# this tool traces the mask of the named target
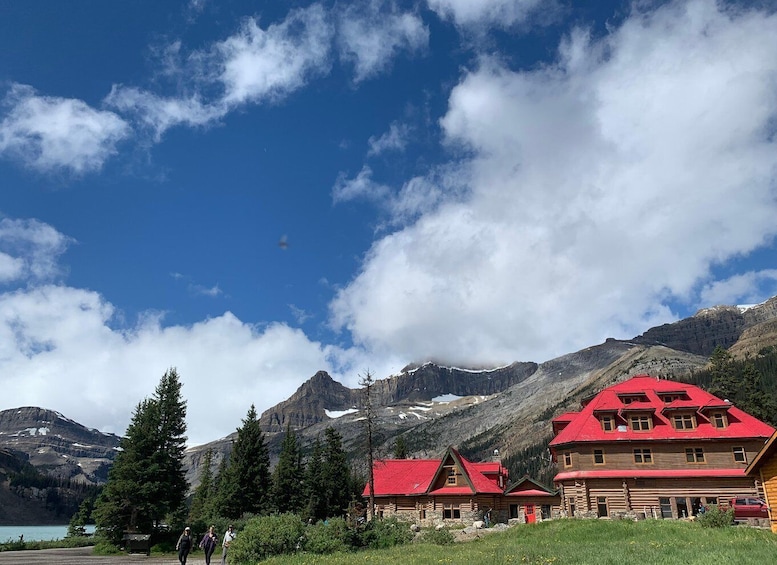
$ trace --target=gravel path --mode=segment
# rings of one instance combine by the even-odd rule
[[[106,556],[98,556],[92,555],[92,547],[83,548],[51,549],[0,552],[0,565],[37,565],[41,564],[54,565],[122,565],[138,564],[147,565],[179,565],[177,557],[173,555],[164,557],[148,556],[141,554]],[[204,558],[201,552],[188,559],[187,565],[199,565],[204,564]],[[212,563],[220,564],[220,555],[217,560],[215,554]]]

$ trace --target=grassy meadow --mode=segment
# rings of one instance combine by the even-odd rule
[[[556,520],[534,525],[518,526],[504,532],[488,534],[474,541],[445,546],[415,543],[386,550],[372,550],[326,556],[302,554],[273,558],[264,562],[269,565],[353,565],[394,563],[398,565],[425,564],[542,564],[638,565],[672,564],[762,565],[777,562],[777,536],[768,530],[737,526],[717,529],[704,528],[692,522],[651,520],[638,522],[598,520]]]

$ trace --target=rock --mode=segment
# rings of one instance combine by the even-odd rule
[[[410,530],[413,532],[419,532],[421,528],[420,527],[418,524],[411,524],[410,526]]]
[[[482,521],[477,521],[473,522],[473,527],[476,529],[482,529],[485,527],[485,523]]]

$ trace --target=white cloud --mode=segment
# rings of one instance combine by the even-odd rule
[[[356,177],[349,179],[342,173],[337,180],[333,189],[333,199],[335,203],[343,202],[358,198],[365,198],[377,201],[381,201],[389,196],[391,190],[386,186],[375,182],[372,178],[373,173],[371,168],[365,164]]]
[[[153,137],[156,142],[160,141],[162,136],[169,128],[183,124],[191,127],[204,126],[224,116],[226,112],[225,108],[219,105],[212,105],[205,103],[196,94],[189,97],[162,97],[150,92],[133,87],[128,87],[121,85],[113,85],[111,91],[105,99],[105,103],[118,111],[135,117],[142,128],[153,131]]]
[[[760,303],[765,296],[772,296],[777,294],[777,269],[768,269],[759,271],[751,271],[733,276],[723,280],[713,281],[705,285],[701,291],[701,300],[703,304],[711,305],[753,303]]]
[[[260,411],[288,397],[299,386],[301,378],[309,378],[319,369],[331,369],[331,359],[338,351],[310,340],[300,331],[279,323],[259,328],[242,322],[230,313],[189,326],[161,326],[161,316],[153,315],[143,318],[136,326],[124,331],[110,328],[115,312],[113,306],[96,293],[64,286],[49,285],[0,294],[0,387],[3,391],[0,409],[31,405],[53,408],[86,425],[121,434],[128,423],[134,403],[151,394],[166,368],[176,366],[182,379],[184,396],[188,403],[189,441],[194,444],[206,442],[231,433],[240,423],[251,402],[255,402]]]
[[[388,131],[378,137],[373,136],[369,138],[368,142],[369,148],[367,153],[368,157],[377,156],[389,151],[403,151],[408,143],[408,137],[410,133],[410,127],[406,124],[393,122],[390,126]]]
[[[116,144],[129,135],[129,127],[121,118],[112,112],[97,110],[80,100],[38,95],[34,89],[26,85],[14,84],[7,94],[3,103],[8,109],[0,125],[0,153],[17,159],[29,167],[44,172],[64,170],[79,174],[100,170],[107,159],[116,153]]]
[[[22,279],[36,281],[49,281],[59,275],[61,271],[57,261],[66,248],[73,241],[46,224],[35,220],[24,220],[4,218],[0,220],[0,282],[9,282]]]
[[[450,19],[460,25],[487,24],[502,26],[507,26],[525,21],[532,13],[540,9],[547,10],[555,10],[555,2],[536,0],[427,0],[429,7],[441,17],[446,19]]]
[[[340,15],[338,39],[341,59],[352,63],[355,71],[355,82],[363,81],[385,70],[391,63],[394,57],[401,51],[415,52],[427,48],[429,40],[429,31],[418,14],[399,11],[394,2],[385,2],[381,0],[349,4]]]
[[[217,44],[213,50],[211,63],[218,68],[218,79],[224,86],[223,102],[229,106],[250,102],[273,101],[285,96],[304,85],[310,77],[326,74],[329,69],[329,58],[333,29],[326,12],[318,3],[306,8],[291,11],[285,20],[262,29],[255,18],[248,18],[236,34]]]
[[[448,195],[414,224],[373,244],[360,273],[330,304],[334,327],[349,329],[357,343],[375,351],[391,351],[417,361],[432,357],[462,364],[542,360],[612,337],[632,337],[653,324],[672,320],[666,299],[694,301],[713,264],[749,253],[777,234],[777,200],[776,196],[777,146],[772,129],[777,115],[777,16],[755,11],[727,10],[710,1],[668,3],[651,13],[636,12],[609,35],[592,43],[585,32],[576,31],[561,45],[558,63],[519,73],[485,57],[477,69],[467,72],[450,95],[448,112],[441,122],[449,146],[464,149],[474,156],[462,165],[469,190]]]

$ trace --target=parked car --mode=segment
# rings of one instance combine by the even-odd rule
[[[761,499],[748,497],[738,497],[730,499],[730,506],[734,511],[734,519],[741,521],[751,518],[768,518],[768,508],[765,502]]]

